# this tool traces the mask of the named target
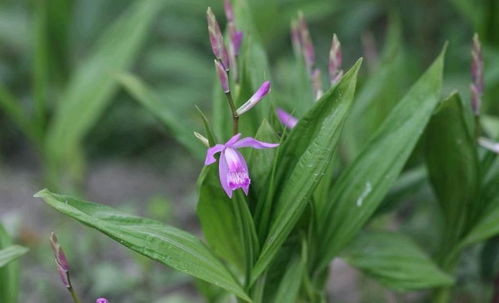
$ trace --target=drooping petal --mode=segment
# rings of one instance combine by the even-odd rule
[[[260,101],[265,97],[270,90],[270,81],[265,81],[260,87],[254,94],[250,99],[237,109],[237,115],[241,115],[248,111],[252,108]]]
[[[227,147],[232,147],[232,145],[238,141],[241,136],[241,134],[239,133],[235,135],[224,144],[226,148]]]
[[[287,112],[279,108],[277,108],[276,111],[276,113],[280,122],[287,127],[291,129],[295,127],[298,122],[298,119]]]
[[[222,152],[219,163],[219,177],[221,185],[224,190],[229,197],[230,198],[232,198],[232,190],[229,185],[228,180],[229,171],[226,159],[225,154],[226,153]]]
[[[241,153],[236,149],[228,147],[224,151],[224,157],[227,164],[228,173],[227,176],[227,182],[231,191],[239,188],[249,189],[250,180],[247,165],[245,160]]]
[[[234,148],[238,148],[251,147],[257,149],[275,148],[276,147],[280,145],[277,143],[269,143],[260,141],[255,139],[251,137],[247,137],[240,140],[231,146]]]
[[[216,162],[216,160],[214,156],[217,153],[223,151],[223,150],[225,147],[225,146],[221,144],[218,144],[214,146],[209,148],[207,151],[206,157],[204,165],[206,166]]]

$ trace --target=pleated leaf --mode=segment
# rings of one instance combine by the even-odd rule
[[[199,239],[186,232],[150,219],[129,215],[104,205],[83,201],[67,196],[52,193],[45,189],[37,193],[35,197],[42,198],[46,203],[60,212],[73,218],[88,226],[96,229],[130,249],[150,258],[158,261],[175,269],[218,286],[251,303],[241,286],[232,274]]]

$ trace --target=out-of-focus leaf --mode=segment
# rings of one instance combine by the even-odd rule
[[[489,239],[485,244],[482,249],[480,257],[480,263],[481,275],[483,279],[490,281],[494,281],[499,273],[499,237],[494,237],[496,238]]]
[[[293,129],[279,150],[277,164],[277,169],[274,183],[270,182],[277,191],[274,196],[275,206],[268,202],[264,207],[271,207],[275,210],[270,220],[271,224],[259,258],[252,274],[252,281],[256,280],[267,267],[301,216],[313,192],[333,158],[340,135],[354,95],[357,78],[357,74],[361,64],[360,59],[345,75],[340,82],[325,93],[298,123]]]
[[[481,124],[484,130],[488,136],[495,139],[499,138],[499,118],[498,118],[494,116],[482,115],[480,119],[481,120]]]
[[[170,100],[162,100],[148,87],[140,80],[136,77],[127,73],[122,73],[117,76],[119,81],[135,98],[141,104],[152,114],[156,117],[171,131],[173,136],[191,152],[196,157],[201,160],[204,155],[204,151],[202,146],[195,138],[192,133],[192,129],[184,119],[182,119],[175,114],[174,103]]]
[[[478,192],[479,172],[478,157],[473,136],[467,126],[462,102],[458,94],[454,93],[443,102],[436,113],[429,122],[425,136],[425,148],[426,160],[430,179],[444,215],[446,223],[444,230],[442,249],[447,250],[446,244],[453,246],[460,236],[479,206],[472,202],[478,202],[477,196]]]
[[[288,265],[284,275],[278,288],[275,297],[273,301],[275,303],[283,303],[296,302],[297,297],[300,289],[305,268],[304,262],[297,257],[295,257]]]
[[[445,48],[432,65],[394,108],[384,122],[373,135],[359,155],[340,177],[333,187],[330,201],[319,207],[317,211],[319,215],[318,223],[321,240],[319,267],[324,269],[329,263],[355,236],[375,211],[390,188],[396,180],[418,140],[438,103],[442,82],[443,63]]]
[[[0,268],[1,268],[7,265],[11,262],[15,260],[26,253],[27,253],[28,249],[22,246],[16,245],[12,245],[5,248],[1,249],[0,250]]]
[[[442,286],[447,286],[453,284],[453,278],[449,275],[445,273],[434,264],[430,257],[422,250],[410,239],[401,234],[385,232],[366,232],[360,234],[345,251],[342,256],[349,264],[361,270],[369,276],[386,286],[396,290],[403,291],[424,289]]]
[[[232,274],[199,239],[188,233],[157,221],[126,214],[107,206],[79,200],[71,197],[52,193],[47,190],[41,190],[34,197],[42,198],[46,203],[60,212],[73,218],[84,224],[100,231],[130,249],[182,272],[214,284],[232,293],[249,302],[251,301],[245,293],[241,286]]]
[[[4,303],[17,303],[18,299],[19,289],[19,283],[20,267],[18,261],[14,261],[5,266],[0,266],[0,302]],[[12,241],[2,225],[0,223],[0,251],[3,251],[4,248],[12,247]]]
[[[161,8],[165,1],[159,0],[146,0],[136,2],[127,9],[102,35],[92,54],[82,62],[63,93],[56,111],[53,122],[48,129],[46,149],[52,163],[58,165],[70,161],[79,144],[87,132],[97,120],[110,101],[117,88],[117,84],[112,73],[123,71],[130,66],[145,38],[150,24]]]
[[[460,246],[463,248],[471,244],[479,242],[489,238],[495,235],[499,234],[499,197],[496,197],[494,200],[488,203],[481,213],[481,215],[474,225],[461,242]]]
[[[401,25],[398,19],[393,18],[389,26],[387,37],[379,68],[371,75],[359,91],[353,106],[351,114],[347,120],[344,139],[349,157],[355,157],[360,151],[375,130],[379,127],[402,96],[405,88],[407,69],[405,65],[401,45]]]

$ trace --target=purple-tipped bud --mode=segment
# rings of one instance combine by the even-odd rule
[[[56,235],[52,232],[50,236],[50,242],[54,253],[56,265],[57,270],[63,284],[66,288],[71,288],[71,285],[69,277],[69,265],[65,255],[59,243],[58,242]]]
[[[221,32],[220,28],[215,16],[210,8],[208,8],[207,13],[208,28],[210,40],[211,45],[213,53],[217,59],[221,61],[226,71],[230,70],[229,69],[229,58],[227,50],[224,43],[223,36]]]
[[[239,116],[243,114],[251,109],[259,102],[265,97],[270,90],[270,85],[271,87],[270,81],[265,81],[260,87],[251,98],[238,109],[237,108],[237,113]]]
[[[323,94],[322,85],[322,81],[321,72],[317,67],[312,73],[311,77],[312,79],[312,84],[315,98],[317,100],[321,98]]]
[[[300,35],[300,29],[299,24],[297,20],[292,20],[291,23],[291,39],[293,48],[295,55],[295,56],[299,56],[301,53],[301,44],[302,46]]]
[[[233,9],[232,5],[231,0],[224,0],[224,8],[226,17],[228,22],[233,22],[234,20],[234,16]]]
[[[342,67],[342,58],[341,45],[335,33],[333,36],[329,57],[329,64],[328,66],[331,85],[335,85],[341,78],[343,74]]]
[[[290,129],[294,128],[298,122],[298,119],[287,112],[280,108],[277,108],[276,111],[277,116],[280,122],[285,126]]]
[[[235,25],[235,23],[231,22],[228,25],[229,32],[230,38],[231,48],[233,52],[235,57],[237,57],[240,51],[241,46],[243,38],[244,35],[242,31],[238,31]]]
[[[481,46],[478,34],[475,34],[473,38],[472,56],[471,73],[472,78],[471,91],[471,103],[473,112],[477,117],[480,113],[481,99],[484,89],[484,66],[482,53]]]
[[[230,92],[228,75],[222,64],[219,60],[214,60],[217,74],[219,78],[221,85],[221,86],[223,90],[226,94]]]
[[[98,298],[96,301],[96,303],[108,303],[109,301],[105,298]]]
[[[305,19],[302,13],[300,11],[299,16],[299,24],[300,38],[303,50],[304,57],[306,65],[310,73],[312,73],[315,62],[315,53],[314,48],[308,27]]]

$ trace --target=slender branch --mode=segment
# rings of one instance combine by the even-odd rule
[[[72,287],[69,287],[68,290],[70,293],[74,302],[76,303],[80,303],[80,301],[76,293]]]
[[[238,133],[238,127],[239,115],[237,114],[237,110],[233,100],[231,92],[229,90],[229,92],[225,94],[231,110],[233,122],[233,133],[234,135]]]

